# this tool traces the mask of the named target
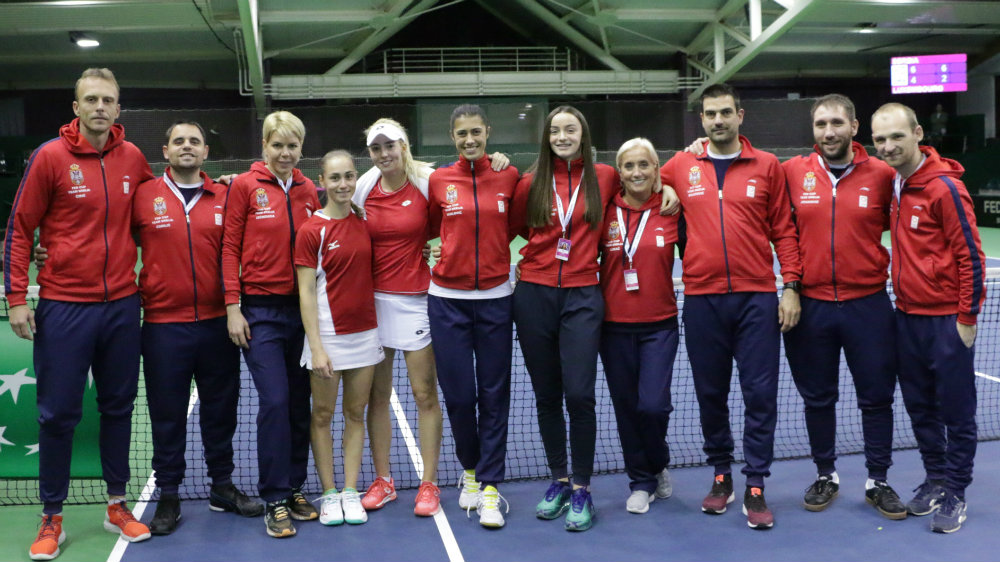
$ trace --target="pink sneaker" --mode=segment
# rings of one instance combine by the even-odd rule
[[[440,490],[436,485],[430,482],[421,482],[418,493],[416,497],[414,513],[418,516],[429,517],[437,514],[440,510]]]
[[[390,477],[388,481],[382,477],[378,477],[368,488],[361,502],[362,505],[366,511],[371,511],[380,509],[389,502],[397,499],[397,496],[394,485],[394,480]]]

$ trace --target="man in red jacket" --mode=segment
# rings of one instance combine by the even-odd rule
[[[803,266],[801,306],[803,315],[798,325],[784,334],[785,350],[793,379],[804,401],[806,427],[818,476],[805,493],[804,507],[812,512],[824,510],[839,492],[839,478],[835,469],[836,406],[839,396],[840,355],[843,350],[852,374],[862,418],[865,458],[868,471],[865,499],[888,519],[905,519],[907,510],[886,480],[892,454],[893,404],[896,382],[893,309],[886,289],[889,256],[880,239],[887,226],[894,170],[882,161],[870,157],[860,143],[851,141],[859,129],[854,104],[846,96],[832,94],[818,98],[810,112],[816,144],[812,153],[785,161],[783,165],[798,233]],[[873,341],[883,341],[883,345],[872,345]]]
[[[890,220],[892,243],[892,278],[896,301],[896,337],[900,385],[927,475],[906,507],[911,515],[926,515],[936,511],[930,527],[934,532],[950,533],[958,530],[966,518],[965,488],[970,484],[977,443],[975,373],[973,364],[977,316],[985,299],[984,259],[971,198],[960,178],[964,170],[958,162],[941,157],[934,148],[918,145],[924,136],[912,108],[894,102],[880,107],[872,117],[872,138],[881,157],[896,170]]]
[[[763,497],[764,478],[770,475],[776,421],[780,331],[788,331],[798,323],[801,264],[796,232],[792,220],[783,171],[775,155],[755,149],[738,131],[744,115],[736,91],[724,83],[709,87],[701,98],[701,121],[709,139],[701,153],[679,152],[661,168],[662,183],[674,187],[680,199],[688,235],[683,260],[685,342],[692,368],[708,462],[715,470],[713,485],[701,508],[708,514],[722,514],[735,498],[731,473],[734,444],[729,422],[728,398],[734,357],[737,363],[745,406],[744,450],[746,483],[743,510],[752,529],[772,528],[774,518]],[[776,294],[771,243],[777,252],[785,287],[780,303]]]
[[[231,483],[234,468],[232,440],[236,429],[240,379],[239,348],[229,342],[220,268],[221,248],[226,187],[211,180],[200,168],[209,152],[203,128],[196,122],[180,121],[168,128],[163,153],[169,164],[162,176],[138,185],[133,203],[132,224],[144,253],[139,282],[144,314],[142,330],[142,355],[153,442],[152,466],[161,495],[149,529],[155,536],[172,533],[181,517],[178,489],[184,476],[187,414],[192,378],[196,381],[205,460],[212,483],[209,506],[214,511],[231,511],[250,517],[262,515],[265,506],[249,499]]]
[[[125,503],[133,405],[137,391],[140,346],[139,303],[134,270],[138,252],[130,233],[131,203],[137,185],[153,176],[140,150],[124,139],[124,128],[114,123],[120,113],[119,88],[111,70],[90,68],[77,80],[73,110],[78,118],[60,129],[60,137],[42,145],[31,156],[13,205],[4,246],[4,285],[10,308],[10,325],[17,336],[33,341],[39,415],[39,489],[44,508],[39,533],[29,553],[33,560],[55,559],[66,536],[62,529],[62,505],[68,494],[73,433],[82,416],[82,401],[90,370],[97,389],[100,415],[100,451],[109,500],[104,527],[130,543],[150,538],[150,531],[133,517]],[[36,228],[40,228],[40,244],[49,250],[50,259],[38,276],[40,298],[35,312],[26,303],[29,262]]]

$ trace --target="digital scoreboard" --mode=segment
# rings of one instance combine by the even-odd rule
[[[893,57],[891,61],[891,89],[893,94],[924,93],[958,92],[967,90],[967,54],[956,54],[932,55]]]

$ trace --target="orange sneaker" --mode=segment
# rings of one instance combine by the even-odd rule
[[[420,484],[418,493],[416,497],[414,513],[418,516],[429,517],[437,514],[440,510],[440,490],[434,483],[424,481]]]
[[[66,535],[62,528],[63,515],[43,515],[38,534],[29,551],[29,555],[32,560],[51,560],[60,555],[60,545],[66,540]]]
[[[394,486],[394,480],[390,476],[389,481],[382,477],[377,477],[369,487],[361,501],[362,505],[366,511],[371,511],[379,509],[389,502],[398,498]]]
[[[108,506],[104,523],[104,527],[107,531],[120,534],[120,538],[128,542],[138,542],[146,540],[151,537],[150,531],[146,525],[136,520],[124,501],[121,501]]]

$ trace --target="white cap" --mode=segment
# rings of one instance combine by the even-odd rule
[[[372,146],[380,137],[384,138],[384,142],[389,142],[403,140],[405,141],[406,137],[403,131],[398,127],[389,123],[382,123],[377,124],[370,129],[367,137],[366,146]]]

